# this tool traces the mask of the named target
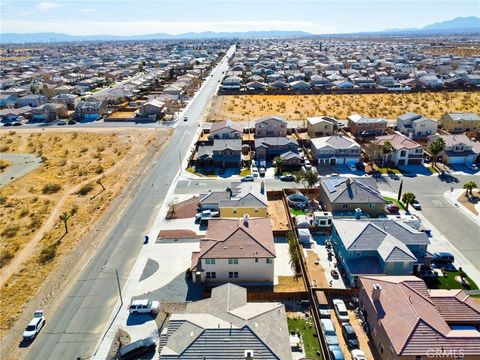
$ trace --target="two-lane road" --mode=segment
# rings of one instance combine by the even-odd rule
[[[179,155],[185,156],[197,130],[200,116],[217,88],[223,72],[227,67],[227,57],[234,52],[233,46],[222,61],[214,70],[185,113],[189,120],[185,122],[181,120],[158,161],[140,185],[137,193],[120,217],[92,259],[84,269],[54,313],[47,314],[48,318],[47,325],[31,346],[26,359],[39,360],[57,360],[85,358],[92,357],[97,343],[101,336],[118,298],[118,292],[114,269],[118,270],[122,287],[143,244],[143,237],[149,230],[164,200],[170,186],[174,181],[180,169]]]

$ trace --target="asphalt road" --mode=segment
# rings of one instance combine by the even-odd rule
[[[178,173],[180,166],[180,153],[183,157],[194,138],[200,117],[211,96],[215,93],[220,79],[227,66],[227,62],[225,58],[215,69],[205,85],[194,99],[185,114],[190,120],[180,122],[159,160],[142,182],[137,193],[95,255],[86,267],[54,314],[46,314],[48,318],[46,326],[31,347],[26,359],[39,360],[56,360],[86,358],[92,357],[97,343],[100,338],[118,297],[118,292],[114,269],[118,270],[122,288],[143,244],[143,237],[152,225],[170,187]],[[232,47],[227,54],[234,52]]]
[[[439,231],[443,233],[452,244],[480,271],[480,224],[476,223],[445,199],[444,193],[452,187],[462,188],[464,183],[473,180],[480,184],[480,177],[476,175],[457,175],[459,183],[446,183],[440,180],[438,176],[403,177],[403,192],[413,192],[422,206],[422,213]],[[228,186],[231,180],[225,179],[218,180],[210,179],[201,179],[197,180],[180,180],[177,185],[176,193],[182,194],[197,194],[223,190]],[[294,188],[301,186],[295,183],[287,183],[272,179],[265,179],[265,186],[267,191],[278,190],[289,187]],[[380,190],[394,192],[398,192],[400,181],[383,177],[378,183]]]

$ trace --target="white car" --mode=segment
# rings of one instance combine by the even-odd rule
[[[159,308],[160,304],[159,301],[155,301],[148,299],[144,299],[140,300],[134,300],[129,307],[129,311],[130,313],[135,315],[140,314],[151,314],[158,313]]]
[[[209,218],[219,216],[219,212],[217,211],[208,210],[204,210],[196,214],[196,217],[195,215],[196,220],[206,219]]]
[[[472,163],[467,163],[466,166],[468,168],[471,170],[477,171],[479,168],[476,164]]]
[[[255,167],[253,168],[252,169],[252,176],[257,177],[259,176],[259,173],[257,168]]]
[[[363,351],[358,349],[355,349],[351,351],[351,354],[352,360],[366,360],[366,356],[364,352]]]
[[[43,315],[43,310],[36,310],[32,319],[29,324],[26,328],[23,334],[23,339],[26,341],[32,341],[37,335],[38,334],[45,323],[45,319]]]
[[[306,170],[311,170],[312,168],[311,162],[309,160],[305,160],[305,162],[304,166]]]
[[[347,322],[349,322],[349,317],[347,309],[343,300],[339,299],[334,299],[333,301],[335,312],[337,316],[340,323]]]

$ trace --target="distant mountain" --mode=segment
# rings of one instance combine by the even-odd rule
[[[48,42],[63,42],[86,41],[107,41],[130,40],[154,40],[177,39],[210,39],[233,38],[260,38],[264,37],[269,38],[294,37],[299,37],[312,36],[313,34],[301,31],[281,31],[274,30],[270,31],[259,31],[237,32],[192,32],[174,35],[166,33],[162,33],[126,36],[110,35],[72,35],[61,33],[48,32],[46,33],[10,33],[0,34],[0,43],[4,44],[11,43],[25,43]]]
[[[473,16],[468,17],[458,17],[454,19],[446,21],[440,22],[425,26],[420,30],[440,30],[463,29],[470,29],[480,31],[480,18]]]

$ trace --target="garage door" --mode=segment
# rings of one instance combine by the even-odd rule
[[[409,159],[408,161],[408,165],[421,165],[422,163],[422,159]]]

